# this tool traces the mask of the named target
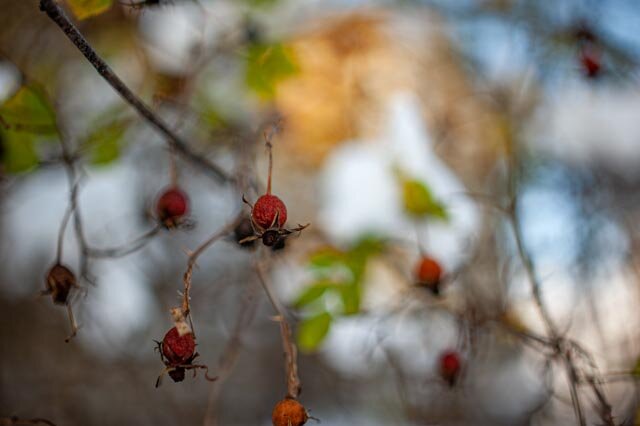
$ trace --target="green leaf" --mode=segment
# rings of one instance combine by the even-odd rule
[[[267,99],[272,98],[275,94],[277,84],[285,79],[294,75],[298,72],[298,69],[292,49],[280,43],[272,44],[255,44],[250,46],[248,51],[245,80],[248,87],[261,97]]]
[[[16,131],[48,135],[57,133],[56,116],[55,111],[42,87],[34,83],[21,86],[15,93],[0,106],[0,118],[4,127]]]
[[[416,180],[406,179],[402,181],[402,195],[405,210],[411,215],[422,218],[428,216],[432,216],[444,220],[448,220],[448,215],[444,206],[434,198],[428,187],[423,182]]]
[[[91,162],[96,165],[106,165],[117,159],[120,155],[123,136],[126,130],[126,126],[120,122],[112,122],[99,128],[90,134],[84,142],[84,148],[91,152]]]
[[[302,351],[309,352],[316,350],[325,338],[329,330],[332,319],[331,315],[327,312],[323,312],[318,315],[310,317],[302,321],[299,327],[297,337],[299,347]]]
[[[0,143],[2,146],[2,162],[4,171],[9,174],[14,174],[27,172],[33,170],[38,166],[39,160],[34,144],[34,136],[27,133],[19,133],[10,131],[8,132],[0,132]]]
[[[343,264],[346,258],[344,253],[336,249],[330,247],[326,247],[316,251],[310,255],[309,260],[309,265],[314,268],[325,268],[334,267],[339,264]]]
[[[316,283],[305,289],[301,294],[296,300],[293,305],[298,309],[308,305],[321,298],[323,295],[331,286],[323,283],[321,284]]]
[[[353,315],[358,313],[360,308],[360,303],[361,295],[360,286],[358,282],[356,282],[349,285],[346,285],[339,287],[340,294],[343,305],[343,315]]]
[[[107,11],[113,4],[113,0],[66,0],[71,10],[76,17],[81,20],[97,15]]]

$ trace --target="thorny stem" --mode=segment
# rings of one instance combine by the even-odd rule
[[[192,279],[193,269],[199,256],[208,248],[217,241],[232,231],[242,219],[242,214],[238,214],[234,219],[225,225],[213,234],[194,251],[189,254],[186,270],[183,277],[183,282],[184,286],[182,308],[182,313],[185,318],[190,317],[190,297],[189,295],[192,283]]]
[[[297,360],[297,349],[292,339],[291,329],[281,308],[277,300],[273,295],[270,289],[269,282],[266,276],[263,265],[258,259],[255,263],[256,271],[261,284],[272,306],[277,314],[276,320],[279,322],[283,349],[285,356],[285,375],[287,386],[287,396],[296,400],[301,390],[301,382],[298,375]]]
[[[186,141],[173,132],[165,122],[160,118],[137,96],[133,93],[96,52],[67,16],[60,6],[53,0],[40,0],[40,10],[44,11],[51,20],[55,22],[70,40],[111,87],[149,123],[163,134],[171,146],[187,160],[220,182],[225,182],[233,180],[222,169],[205,158],[193,152]]]

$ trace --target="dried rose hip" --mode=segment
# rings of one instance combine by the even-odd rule
[[[278,197],[268,193],[258,198],[252,209],[252,219],[261,229],[278,228],[282,228],[286,222],[287,218],[287,210],[283,201]]]
[[[69,294],[72,289],[77,287],[77,284],[75,276],[69,268],[58,263],[57,263],[48,271],[46,278],[46,289],[42,294],[51,294],[54,304],[67,305],[68,301]]]
[[[196,344],[194,334],[190,332],[180,335],[178,329],[174,326],[165,335],[162,342],[155,341],[157,345],[156,349],[160,352],[160,357],[166,368],[159,376],[156,382],[156,387],[160,386],[162,377],[166,372],[176,382],[180,382],[184,380],[186,370],[193,370],[195,378],[197,368],[205,370],[205,378],[209,381],[214,381],[218,378],[208,376],[208,367],[205,365],[193,364],[194,360],[199,356],[195,349]]]
[[[192,333],[187,333],[182,336],[180,336],[176,327],[172,327],[165,335],[162,342],[162,352],[170,364],[174,366],[184,364],[193,358],[195,350],[195,341]]]
[[[309,418],[304,406],[294,399],[290,398],[285,398],[277,403],[274,408],[272,415],[273,426],[301,426],[305,424]]]
[[[304,225],[299,225],[295,228],[291,229],[285,229],[284,226],[287,220],[287,208],[283,201],[278,197],[271,193],[272,171],[273,164],[271,151],[272,147],[270,140],[265,134],[266,144],[269,154],[269,169],[266,193],[259,197],[253,206],[243,197],[243,201],[251,207],[251,223],[254,231],[252,235],[240,240],[240,244],[247,243],[261,238],[264,245],[270,247],[274,250],[278,250],[285,247],[284,241],[286,237],[295,232],[299,232],[306,228],[310,224]]]

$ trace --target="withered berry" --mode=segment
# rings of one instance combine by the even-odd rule
[[[274,195],[268,193],[258,198],[258,199],[254,205],[251,213],[254,223],[263,229],[268,229],[273,227],[282,228],[286,222],[287,218],[287,210],[285,204],[281,199]]]
[[[267,230],[269,231],[264,232],[262,236],[262,241],[264,245],[270,247],[274,246],[280,241],[281,237],[278,231],[274,230]]]
[[[162,353],[165,357],[169,365],[176,366],[188,363],[194,357],[195,347],[195,341],[192,333],[187,333],[182,336],[180,336],[176,327],[172,327],[165,335],[162,342]]]
[[[305,409],[304,406],[294,399],[290,398],[285,398],[275,405],[272,415],[273,426],[301,426],[305,424],[309,418]]]
[[[77,284],[75,276],[69,268],[58,263],[57,263],[48,271],[46,278],[46,290],[42,293],[47,294],[51,294],[54,304],[67,305],[68,303],[68,299],[71,289],[77,287]]]
[[[439,263],[434,259],[425,255],[420,258],[415,271],[417,285],[428,288],[435,294],[439,294],[442,275],[442,269]]]
[[[156,205],[156,213],[158,218],[168,229],[176,226],[181,218],[187,213],[189,201],[187,196],[179,187],[170,187],[163,192],[158,199]]]
[[[440,357],[439,363],[440,373],[441,377],[452,387],[454,385],[459,375],[461,367],[461,360],[459,354],[455,351],[445,351]]]

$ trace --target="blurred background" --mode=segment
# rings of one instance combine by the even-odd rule
[[[324,425],[560,425],[581,424],[638,425],[640,332],[640,235],[635,222],[640,218],[640,4],[633,0],[432,0],[365,1],[361,0],[68,0],[59,2],[88,41],[122,79],[201,156],[224,170],[230,180],[222,181],[169,149],[166,139],[124,102],[40,9],[37,0],[0,0],[0,358],[0,414],[3,424],[20,424],[17,419],[44,418],[57,425],[270,425],[273,405],[287,393],[279,326],[256,275],[256,259],[264,258],[271,288],[285,308],[299,349],[300,401]],[[179,303],[188,254],[243,210],[242,193],[251,203],[264,192],[269,168],[263,133],[273,129],[273,191],[288,205],[288,227],[312,223],[301,235],[290,236],[283,250],[240,246],[234,233],[217,242],[198,259],[191,295],[200,362],[221,379],[211,384],[201,375],[153,387],[163,365],[153,347],[173,324],[168,310]],[[79,286],[70,301],[81,330],[69,344],[67,310],[41,295],[47,271],[55,262],[61,227],[77,188],[77,203],[62,237],[62,262],[75,272]],[[189,226],[160,230],[154,208],[159,193],[176,179],[190,198]],[[438,295],[418,283],[414,269],[424,255],[438,262],[443,272]],[[455,351],[462,365],[453,384],[443,379],[440,364],[444,351]]]

